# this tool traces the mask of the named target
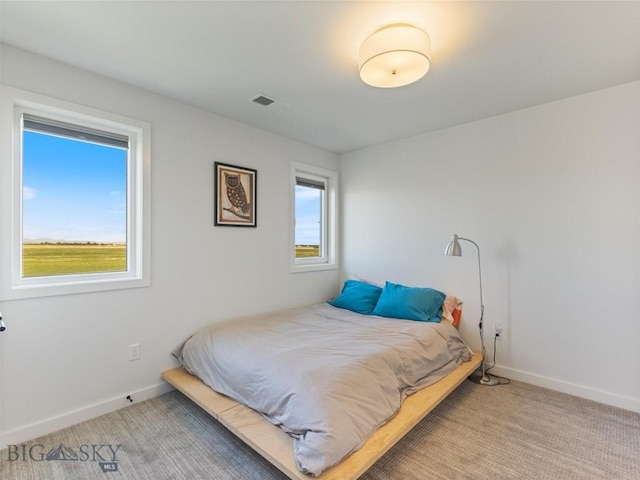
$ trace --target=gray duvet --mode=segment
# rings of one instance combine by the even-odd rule
[[[183,365],[210,387],[258,411],[293,437],[295,459],[300,472],[317,475],[360,447],[371,434],[394,415],[407,395],[440,379],[471,357],[471,352],[454,327],[447,324],[428,323],[362,315],[325,304],[319,304],[275,313],[213,324],[190,337],[176,354]]]

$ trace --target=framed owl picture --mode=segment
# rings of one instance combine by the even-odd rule
[[[257,227],[257,170],[222,163],[214,162],[214,207],[215,213],[214,226],[234,226]]]

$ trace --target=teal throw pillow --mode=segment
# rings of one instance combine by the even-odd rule
[[[373,315],[412,320],[430,322],[441,322],[443,304],[446,294],[430,288],[407,287],[403,285],[387,282],[373,311]]]
[[[341,294],[336,298],[328,303],[336,307],[350,310],[360,314],[369,315],[372,313],[382,292],[382,288],[372,284],[355,280],[347,280],[344,285]]]

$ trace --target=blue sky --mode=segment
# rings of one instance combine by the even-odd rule
[[[296,208],[295,215],[296,219],[295,236],[295,243],[299,245],[319,245],[319,235],[320,231],[319,226],[320,211],[321,205],[320,200],[321,190],[305,187],[296,186]]]
[[[23,145],[23,239],[49,238],[59,240],[109,242],[126,242],[126,174],[127,152],[121,149],[33,132],[25,131]]]

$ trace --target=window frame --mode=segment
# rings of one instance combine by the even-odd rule
[[[1,167],[2,203],[2,247],[3,265],[10,266],[2,271],[2,299],[14,299],[81,293],[150,286],[150,165],[150,137],[151,127],[149,123],[9,87],[2,86],[2,163]],[[97,131],[127,137],[129,141],[127,168],[127,271],[26,277],[22,277],[22,245],[23,161],[22,157],[23,119],[24,114]]]
[[[335,269],[338,269],[338,248],[337,244],[338,234],[338,218],[337,213],[339,172],[315,166],[291,161],[290,178],[291,205],[290,212],[290,237],[289,246],[290,272],[294,273]],[[320,257],[306,257],[296,258],[295,253],[295,235],[296,221],[295,217],[296,197],[296,189],[298,178],[307,179],[313,182],[322,182],[325,186],[322,197]]]

